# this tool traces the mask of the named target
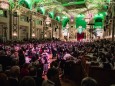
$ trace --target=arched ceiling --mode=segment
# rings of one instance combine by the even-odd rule
[[[60,16],[66,16],[70,18],[71,16],[75,17],[79,14],[84,14],[88,12],[94,14],[96,14],[101,11],[106,11],[106,4],[111,0],[18,0],[18,1],[20,4],[25,3],[30,10],[33,9],[37,9],[43,7],[41,8],[46,9],[44,10],[48,12],[47,13],[52,11],[53,13],[54,11],[55,15]],[[11,4],[12,2],[13,4],[13,0],[9,0]]]
[[[105,1],[107,0],[37,0],[40,2],[38,3],[37,4],[38,7],[41,6],[45,8],[45,9],[49,11],[53,10],[51,11],[56,11],[58,14],[65,15],[69,17],[72,15],[73,16],[75,16],[82,13],[86,13],[88,11],[92,12],[94,14],[99,13],[97,12],[105,10],[104,7],[106,3]]]

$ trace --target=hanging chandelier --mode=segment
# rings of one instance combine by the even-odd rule
[[[46,20],[45,21],[46,25],[49,25],[51,22],[51,20],[47,14]]]

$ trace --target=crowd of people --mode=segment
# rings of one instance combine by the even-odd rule
[[[59,74],[60,75],[61,73],[63,78],[63,75],[68,75],[69,70],[72,68],[70,68],[71,63],[68,64],[70,65],[64,65],[66,64],[70,61],[74,62],[72,63],[77,63],[81,62],[85,65],[87,63],[91,65],[95,65],[102,68],[114,70],[115,68],[115,42],[112,42],[107,40],[103,40],[91,42],[67,42],[61,41],[55,40],[57,41],[48,41],[40,43],[41,42],[28,42],[7,44],[6,45],[2,43],[0,45],[0,84],[4,84],[1,86],[61,86]],[[84,79],[83,80],[81,86],[97,86],[97,82],[94,79],[90,78],[86,78]],[[84,85],[89,81],[96,85]],[[52,57],[51,59],[55,59],[55,61],[51,62],[50,63],[50,55],[52,55]],[[45,75],[47,75],[47,80],[46,80],[42,77]]]

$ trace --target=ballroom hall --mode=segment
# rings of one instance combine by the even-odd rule
[[[0,86],[115,86],[115,0],[0,0]]]

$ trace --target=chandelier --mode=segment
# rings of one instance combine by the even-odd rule
[[[47,17],[45,21],[46,25],[49,25],[51,22],[51,20],[47,14]]]

